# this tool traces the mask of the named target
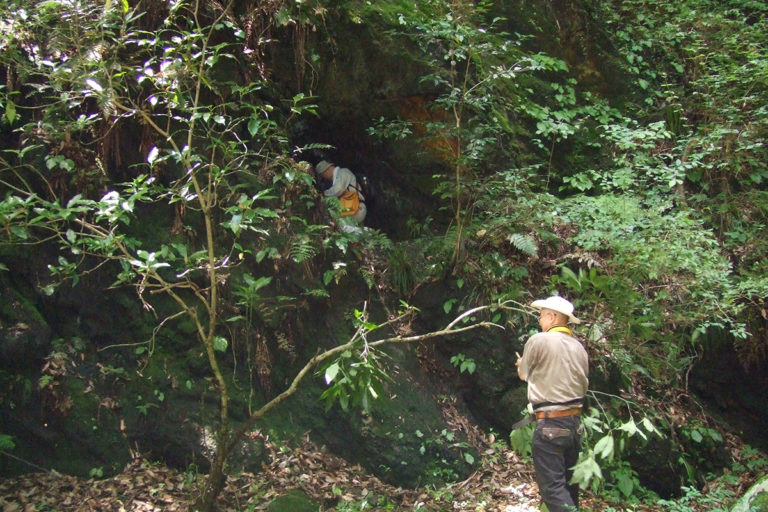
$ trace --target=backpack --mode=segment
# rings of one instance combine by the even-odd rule
[[[355,215],[359,210],[360,206],[360,197],[355,189],[348,189],[339,196],[339,199],[341,203],[341,207],[340,214],[342,217]]]

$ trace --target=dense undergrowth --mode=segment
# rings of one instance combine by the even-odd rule
[[[525,303],[531,296],[556,291],[572,297],[587,326],[584,332],[599,382],[593,391],[588,440],[576,475],[584,486],[628,502],[649,495],[630,455],[644,446],[665,446],[688,497],[702,485],[702,456],[723,442],[723,427],[706,415],[683,419],[674,411],[699,405],[687,395],[687,375],[717,337],[726,339],[747,371],[765,365],[767,275],[766,260],[768,91],[767,6],[762,1],[586,2],[553,14],[543,6],[522,25],[517,8],[489,2],[233,2],[227,5],[179,1],[155,5],[81,1],[12,1],[2,8],[0,54],[3,151],[0,161],[2,239],[0,269],[7,277],[35,275],[37,293],[53,296],[90,275],[137,290],[141,306],[156,313],[155,329],[139,343],[130,338],[107,373],[125,376],[164,350],[200,350],[208,361],[206,390],[186,384],[189,394],[220,393],[219,444],[232,448],[239,438],[230,425],[228,367],[243,358],[253,379],[249,400],[259,402],[295,368],[297,355],[312,355],[314,348],[302,345],[303,314],[352,289],[352,297],[377,302],[385,314],[347,313],[352,332],[367,334],[384,325],[401,334],[411,326],[398,316],[426,283],[448,281],[455,293],[443,302],[446,316],[481,305],[497,305],[488,321],[519,326],[524,313],[500,305]],[[370,230],[361,237],[334,229],[339,205],[321,203],[305,161],[335,148],[300,142],[293,134],[324,115],[355,88],[335,92],[324,77],[342,65],[345,33],[357,28],[389,62],[402,62],[408,74],[369,94],[416,95],[427,101],[423,111],[398,116],[391,109],[371,110],[367,130],[354,139],[372,154],[401,153],[436,171],[419,182],[437,206],[427,219],[402,213],[408,235],[393,242],[384,230]],[[71,359],[102,348],[74,336],[59,340],[42,371],[26,377],[3,368],[3,402],[8,411],[25,402],[30,386],[58,407],[66,407],[66,394],[56,383]],[[387,371],[383,362],[352,351],[322,370],[332,386],[326,394],[347,406],[369,408]],[[183,336],[164,340],[157,334],[184,316]],[[49,273],[30,270],[28,254],[39,249]],[[475,372],[475,361],[456,353],[457,372]],[[12,449],[14,438],[1,436],[5,450]],[[525,437],[511,439],[523,451]],[[368,355],[365,334],[357,340]]]

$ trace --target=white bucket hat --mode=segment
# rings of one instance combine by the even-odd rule
[[[566,299],[559,296],[555,295],[547,298],[534,301],[530,305],[537,310],[544,309],[549,309],[566,315],[571,323],[578,324],[582,322],[573,315],[574,307],[572,303]]]
[[[333,164],[327,161],[323,160],[322,160],[315,166],[316,174],[318,174],[319,175],[326,171],[329,167],[333,166]]]

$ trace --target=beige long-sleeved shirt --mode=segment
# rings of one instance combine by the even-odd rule
[[[534,407],[545,402],[553,404],[561,404],[585,397],[588,386],[588,357],[585,349],[577,339],[563,332],[550,331],[535,334],[526,342],[518,369],[519,377],[528,382],[528,400]],[[536,410],[554,410],[572,408],[573,405],[545,405]]]
[[[361,201],[365,201],[365,199],[360,191],[358,187],[356,178],[353,172],[346,168],[336,166],[333,171],[332,183],[331,187],[327,189],[323,192],[326,197],[338,197],[347,190],[350,189],[357,191]]]

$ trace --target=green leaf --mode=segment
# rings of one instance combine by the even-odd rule
[[[659,435],[661,435],[660,431],[655,427],[648,417],[644,417],[641,423],[644,428],[645,428],[647,432],[651,433],[655,433]]]
[[[85,84],[91,89],[97,92],[103,92],[103,87],[95,80],[91,78],[89,78],[85,80]]]
[[[614,452],[614,438],[610,435],[606,435],[601,438],[595,445],[594,452],[602,458],[604,459],[611,458]]]
[[[159,155],[159,149],[155,146],[153,146],[150,151],[147,157],[147,162],[152,166],[157,159]]]
[[[13,437],[5,434],[0,434],[0,450],[9,451],[13,450],[16,446],[13,440]]]
[[[50,375],[44,375],[39,378],[38,383],[38,387],[39,389],[43,389],[50,384],[54,380],[52,376]]]
[[[594,454],[590,453],[586,458],[574,466],[571,482],[579,485],[582,489],[586,489],[594,478],[595,479],[602,480],[603,477],[601,469],[594,458]]]
[[[634,421],[630,419],[629,421],[623,424],[618,429],[626,432],[631,436],[635,435],[638,431],[637,427]]]
[[[333,363],[326,369],[325,374],[325,378],[326,384],[331,384],[339,372],[340,368],[338,363]]]
[[[9,124],[13,123],[17,117],[16,114],[16,108],[14,103],[12,100],[8,99],[6,103],[5,117]]]
[[[75,207],[79,204],[81,204],[82,197],[81,194],[77,194],[71,198],[67,203],[66,208],[71,208]]]
[[[471,465],[474,464],[475,459],[474,458],[470,453],[466,452],[464,454],[464,458],[467,463]]]
[[[699,430],[695,429],[694,428],[691,432],[690,436],[693,441],[697,443],[701,443],[703,439],[703,437]]]
[[[255,137],[259,130],[260,124],[261,126],[261,122],[259,119],[255,118],[251,118],[248,123],[247,126],[249,132],[252,137]]]
[[[629,475],[624,472],[620,472],[617,476],[617,486],[620,491],[624,496],[629,497],[634,489],[634,481]]]
[[[17,225],[12,225],[10,228],[11,233],[18,238],[22,240],[28,239],[29,235],[27,230],[25,226]]]
[[[239,234],[242,228],[242,224],[243,216],[242,214],[233,215],[229,223],[229,227],[235,235]]]
[[[213,340],[213,344],[214,350],[216,350],[222,352],[226,351],[226,350],[228,346],[228,340],[225,338],[220,336],[216,336]]]
[[[509,436],[510,444],[511,448],[522,457],[526,458],[531,455],[531,445],[534,429],[535,431],[535,423],[532,423],[524,427],[516,429],[511,432]]]
[[[513,233],[508,239],[511,245],[525,254],[532,257],[536,256],[538,252],[538,247],[535,240],[530,236],[517,233]]]

